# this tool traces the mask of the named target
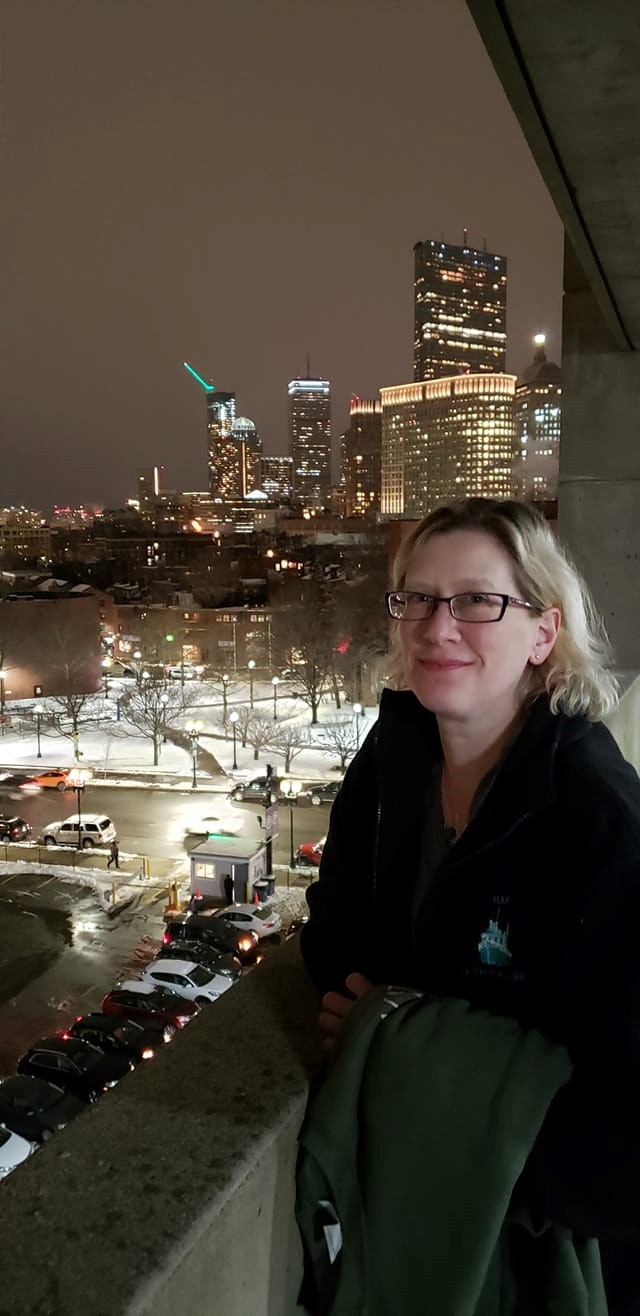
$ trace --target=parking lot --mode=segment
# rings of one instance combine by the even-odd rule
[[[60,1028],[76,1015],[99,1007],[102,997],[119,976],[138,976],[154,952],[161,934],[165,894],[154,888],[144,893],[139,903],[112,920],[100,909],[94,893],[70,880],[45,874],[23,872],[0,876],[0,916],[4,930],[0,955],[0,1076],[13,1072],[16,1060],[36,1039]]]

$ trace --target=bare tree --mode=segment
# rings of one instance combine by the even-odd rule
[[[262,713],[254,712],[249,724],[246,737],[248,742],[254,750],[254,760],[258,760],[260,749],[273,743],[274,726],[272,720]]]
[[[339,584],[336,594],[336,616],[339,639],[335,656],[335,670],[345,680],[348,696],[356,702],[367,703],[374,692],[371,688],[372,678],[388,648],[388,621],[384,606],[384,592],[387,586],[384,564],[374,562],[370,570],[357,578]]]
[[[49,649],[50,683],[56,693],[49,696],[46,705],[50,724],[58,734],[72,741],[75,759],[81,758],[80,739],[81,729],[97,722],[95,695],[99,682],[99,651],[96,631],[94,636],[92,626],[73,624],[74,618],[71,614],[66,622],[55,625],[46,632]],[[87,685],[94,687],[88,691]]]
[[[331,676],[334,653],[337,638],[333,598],[329,584],[320,578],[312,578],[294,583],[273,617],[276,645],[284,665],[289,665],[295,660],[295,692],[311,709],[311,725],[318,723],[318,711],[323,693]]]
[[[329,723],[323,725],[318,733],[318,740],[320,747],[338,755],[340,759],[340,767],[343,772],[347,765],[347,761],[354,755],[358,747],[358,733],[354,722],[346,719]]]
[[[293,761],[301,751],[309,746],[309,735],[307,729],[298,723],[290,722],[281,722],[277,725],[272,724],[273,729],[271,743],[276,752],[284,755],[284,773],[288,774]]]
[[[178,719],[185,709],[185,694],[179,686],[150,676],[139,688],[131,688],[121,699],[122,716],[144,737],[151,740],[153,748],[153,763],[156,767],[159,762],[161,745],[166,732],[176,725]]]
[[[235,704],[234,711],[238,715],[237,725],[238,732],[240,735],[242,748],[246,748],[248,741],[249,733],[252,721],[256,715],[249,705],[241,705]]]

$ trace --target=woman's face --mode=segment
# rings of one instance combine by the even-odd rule
[[[560,617],[555,608],[542,615],[524,608],[508,606],[500,622],[467,622],[454,620],[446,603],[440,603],[430,619],[399,622],[398,627],[407,684],[423,705],[440,717],[465,721],[489,717],[508,719],[516,714],[521,701],[521,681],[528,664],[544,661],[554,644]],[[434,535],[415,552],[409,564],[403,588],[446,598],[464,592],[493,592],[522,598],[509,553],[491,536],[481,531],[459,530]]]

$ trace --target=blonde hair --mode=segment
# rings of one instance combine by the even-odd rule
[[[401,545],[395,559],[392,575],[392,589],[402,589],[412,557],[432,536],[462,530],[479,531],[489,535],[505,549],[511,558],[518,587],[525,599],[542,611],[557,606],[561,615],[560,629],[553,648],[545,662],[539,666],[528,665],[523,680],[523,701],[531,702],[545,691],[549,697],[552,712],[581,713],[595,721],[610,712],[618,702],[618,682],[608,667],[612,654],[604,625],[585,582],[540,512],[530,504],[513,500],[500,501],[488,498],[470,498],[459,503],[438,508],[424,518]],[[402,684],[402,664],[396,622],[392,644],[393,669],[397,684]]]

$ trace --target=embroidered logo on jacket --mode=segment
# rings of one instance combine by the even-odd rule
[[[509,924],[505,929],[501,929],[498,920],[490,919],[487,929],[481,934],[478,948],[480,959],[483,964],[498,967],[509,967],[512,957],[508,944]]]

